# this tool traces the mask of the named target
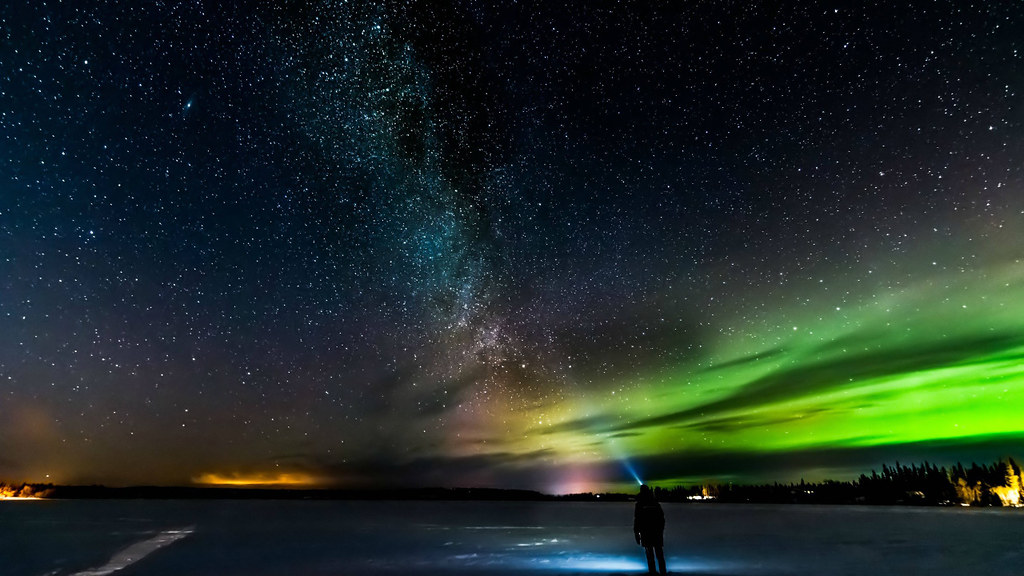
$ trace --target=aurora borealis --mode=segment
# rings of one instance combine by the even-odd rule
[[[652,483],[848,478],[894,460],[947,463],[1024,455],[1024,16],[1021,2],[913,2],[908,5],[807,3],[355,1],[72,3],[48,0],[0,6],[0,480],[121,485],[232,483],[333,486],[489,486],[573,492],[629,485],[631,468]]]

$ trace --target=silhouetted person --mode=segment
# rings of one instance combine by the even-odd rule
[[[644,547],[650,573],[655,573],[655,557],[656,555],[661,574],[666,574],[666,566],[663,548],[665,518],[663,511],[649,486],[645,484],[640,486],[640,491],[636,500],[633,529],[637,543]]]

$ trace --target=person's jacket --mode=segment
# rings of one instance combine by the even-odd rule
[[[649,539],[659,537],[663,532],[665,524],[665,519],[663,511],[659,503],[653,499],[644,499],[636,501],[634,517],[634,533],[639,535],[642,539]]]

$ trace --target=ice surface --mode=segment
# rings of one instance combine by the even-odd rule
[[[65,576],[115,572],[116,576],[213,576],[441,574],[637,574],[645,572],[644,556],[631,535],[632,507],[629,503],[368,502],[323,501],[40,501],[0,503],[0,573],[4,576]],[[667,519],[666,548],[670,573],[700,575],[797,575],[1018,574],[1022,565],[1021,536],[1024,520],[1023,511],[1004,509],[759,506],[699,504],[664,504]]]

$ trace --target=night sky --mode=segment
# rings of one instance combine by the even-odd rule
[[[409,1],[148,2],[17,0],[0,5],[0,480],[123,485],[249,483],[322,486],[496,486],[570,492],[629,486],[632,474],[655,483],[850,478],[885,463],[986,461],[1024,454],[1024,8],[1022,2],[533,2]]]

